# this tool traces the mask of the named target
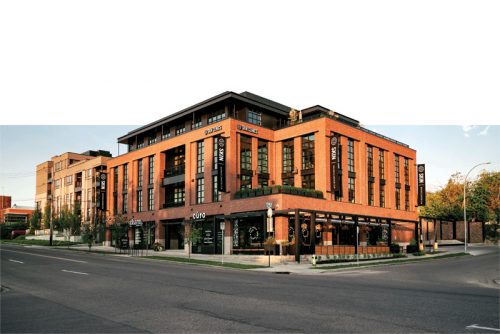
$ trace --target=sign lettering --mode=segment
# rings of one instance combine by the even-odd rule
[[[222,130],[222,126],[218,125],[220,126],[216,126],[209,129],[205,130],[205,135],[207,135]]]
[[[244,125],[238,124],[237,126],[238,130],[240,130],[248,132],[255,134],[258,134],[258,130],[256,129],[250,128]]]
[[[330,151],[331,173],[331,192],[334,193],[340,190],[340,179],[338,173],[338,160],[339,146],[339,140],[338,136],[335,135],[331,137],[330,142]]]
[[[217,176],[217,190],[221,192],[225,192],[226,190],[226,170],[225,165],[226,147],[226,143],[225,138],[221,137],[219,137],[215,140],[217,140],[217,167],[218,171]]]
[[[417,200],[418,202],[418,206],[425,206],[426,202],[426,196],[425,175],[425,164],[418,164],[417,167],[417,171],[418,191],[418,196]]]

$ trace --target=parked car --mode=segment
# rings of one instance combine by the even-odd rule
[[[11,239],[15,239],[16,237],[20,235],[24,235],[26,234],[26,230],[12,230],[11,233]]]

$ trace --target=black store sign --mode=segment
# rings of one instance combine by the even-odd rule
[[[106,199],[107,179],[107,174],[102,172],[101,172],[98,177],[98,188],[97,186],[98,194],[97,206],[101,211],[106,211]]]
[[[217,190],[221,192],[226,192],[226,170],[225,166],[226,146],[226,142],[225,138],[221,137],[218,137],[217,140],[217,166],[218,170],[217,179]]]
[[[338,162],[339,144],[339,140],[338,136],[335,135],[330,138],[330,151],[331,173],[331,191],[332,193],[337,192],[340,190],[340,178],[338,174]]]
[[[426,197],[425,176],[425,164],[418,164],[417,167],[417,175],[418,179],[417,185],[418,183],[418,206],[425,206],[426,202]]]

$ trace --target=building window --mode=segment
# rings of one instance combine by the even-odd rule
[[[149,172],[148,179],[148,184],[151,185],[154,183],[154,156],[149,156],[148,159],[148,168]]]
[[[371,146],[367,146],[367,150],[368,166],[368,175],[369,177],[373,177],[374,176],[373,171],[373,147]]]
[[[302,170],[305,170],[314,169],[315,163],[315,159],[314,150],[315,146],[314,141],[315,141],[314,134],[310,134],[312,135],[303,136],[302,139]]]
[[[60,171],[62,168],[62,161],[58,162],[55,164],[55,171]]]
[[[269,183],[268,164],[268,142],[260,140],[258,142],[258,164],[257,168],[258,172],[258,187],[267,187]]]
[[[348,180],[348,199],[350,203],[355,203],[355,179],[351,177],[349,177]]]
[[[312,174],[302,175],[302,188],[309,189],[315,189],[315,176],[313,172]]]
[[[385,207],[385,187],[382,185],[380,185],[380,207]]]
[[[385,174],[384,157],[384,151],[379,149],[379,177],[381,180],[385,179]]]
[[[212,178],[212,186],[213,184],[212,192],[212,196],[213,202],[219,202],[222,200],[221,197],[221,192],[218,190],[217,175],[214,175]]]
[[[65,179],[65,184],[67,185],[71,185],[72,183],[72,175],[68,175],[70,176],[66,176]]]
[[[240,189],[251,189],[252,185],[252,177],[253,173],[252,168],[252,138],[247,136],[241,135],[240,138]]]
[[[400,188],[396,188],[395,191],[395,195],[396,209],[400,209]]]
[[[152,188],[148,188],[148,200],[147,198],[148,204],[148,211],[153,211],[154,209],[154,189]]]
[[[222,109],[208,114],[208,124],[211,124],[219,121],[225,119],[226,116],[225,113],[224,109]]]
[[[404,171],[405,185],[409,185],[409,159],[405,157],[404,160]]]
[[[204,178],[200,178],[196,179],[196,204],[199,204],[204,203],[204,197],[205,189]]]
[[[174,188],[174,204],[177,205],[184,205],[185,201],[185,190],[183,186],[179,186]]]
[[[201,116],[195,116],[195,117],[192,123],[192,128],[193,130],[196,129],[200,128],[202,125],[202,121]]]
[[[177,136],[182,134],[186,132],[185,123],[181,123],[183,124],[178,124],[175,129],[175,135]]]
[[[262,124],[262,113],[258,111],[248,110],[247,119],[248,122],[253,124],[260,125]]]
[[[373,186],[373,182],[368,182],[368,205],[373,206],[374,204]]]
[[[170,138],[171,136],[170,128],[164,128],[166,129],[162,129],[162,140],[164,140]]]
[[[410,192],[408,188],[405,188],[405,210],[408,211],[410,210],[410,202],[409,200]]]
[[[60,188],[61,183],[61,179],[57,179],[56,181],[55,179],[55,187],[56,189]]]
[[[142,212],[143,210],[143,202],[142,204],[143,199],[142,190],[138,190],[137,193],[137,212]]]
[[[157,140],[156,135],[152,135],[154,136],[150,136],[148,140],[148,145],[150,145],[155,144]]]
[[[348,139],[348,172],[355,172],[354,155],[354,142],[352,139]]]
[[[113,214],[116,215],[118,214],[118,198],[117,194],[118,188],[118,167],[114,167],[116,168],[113,168],[113,208]],[[89,191],[89,196],[90,196],[90,192]],[[87,199],[90,200],[90,197]]]
[[[128,192],[128,164],[124,164],[126,165],[123,165],[123,176],[122,191],[126,192],[127,190]]]
[[[396,183],[400,183],[400,171],[399,156],[395,154],[394,156],[395,158],[395,181]]]
[[[86,177],[88,178],[92,177],[92,169],[88,169],[86,172]]]
[[[139,161],[138,159],[138,187],[142,187],[143,183],[143,163],[141,158]]]
[[[204,141],[198,141],[197,144],[197,173],[203,173],[204,171]]]
[[[122,213],[125,214],[127,213],[128,209],[128,195],[127,193],[123,193],[122,196]]]
[[[294,186],[294,141],[293,139],[283,142],[282,151],[282,185]]]
[[[141,149],[141,148],[145,147],[145,145],[144,138],[139,138],[138,141],[137,145],[137,149]]]

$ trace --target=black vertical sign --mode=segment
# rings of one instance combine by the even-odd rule
[[[217,142],[217,166],[218,170],[217,179],[217,187],[218,191],[222,192],[226,192],[226,171],[225,167],[226,143],[225,138],[221,137],[217,137],[219,138],[216,138]]]
[[[106,211],[106,199],[107,179],[107,175],[108,174],[101,172],[99,176],[99,183],[98,187],[100,195],[100,208],[102,211]]]
[[[426,202],[426,197],[425,176],[425,164],[418,164],[417,167],[417,175],[418,179],[417,185],[418,183],[418,206],[425,206]]]
[[[331,175],[331,192],[334,193],[340,190],[340,179],[338,174],[339,146],[339,140],[338,136],[335,135],[330,138],[330,153]]]

